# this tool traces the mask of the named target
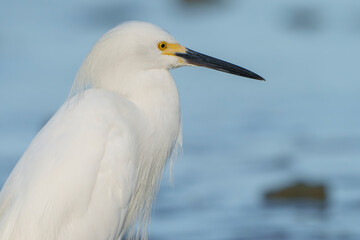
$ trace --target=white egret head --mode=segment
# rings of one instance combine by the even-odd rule
[[[127,67],[135,68],[138,70],[144,70],[156,68],[163,69],[169,69],[173,67],[177,67],[180,63],[178,58],[173,54],[166,54],[167,45],[176,46],[174,45],[180,46],[170,34],[161,28],[146,22],[131,21],[120,25],[107,33],[99,42],[104,42],[107,46],[111,46],[111,51],[114,55],[114,64],[123,65],[127,65]]]
[[[102,87],[102,84],[107,85],[115,85],[112,81],[120,82],[129,78],[130,74],[151,69],[163,69],[167,70],[182,66],[201,66],[249,78],[260,80],[264,80],[262,77],[244,68],[235,65],[191,50],[181,45],[166,31],[152,24],[144,22],[131,21],[121,24],[108,32],[98,41],[82,65],[79,71],[75,82],[74,87],[78,89],[83,89],[90,86]]]

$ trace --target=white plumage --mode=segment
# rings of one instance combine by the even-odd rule
[[[0,240],[22,240],[81,239],[92,240],[107,239],[111,240],[120,239],[125,236],[146,239],[151,207],[158,188],[162,172],[166,162],[181,143],[181,123],[179,98],[176,86],[169,72],[170,68],[186,65],[201,65],[244,76],[260,79],[257,75],[239,67],[200,54],[181,46],[165,31],[149,23],[137,22],[130,22],[118,26],[103,36],[94,47],[82,65],[75,80],[72,95],[36,136],[11,173],[0,194]]]

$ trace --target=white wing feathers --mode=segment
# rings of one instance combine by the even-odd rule
[[[34,139],[22,157],[5,184],[0,196],[0,240],[12,239],[44,240],[53,239],[116,239],[119,235],[128,206],[129,200],[133,193],[137,146],[134,144],[138,129],[136,108],[129,102],[117,95],[105,90],[88,90],[81,95],[66,102]]]

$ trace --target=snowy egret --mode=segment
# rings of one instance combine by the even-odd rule
[[[158,189],[160,180],[165,163],[182,143],[179,98],[176,86],[168,69],[184,66],[202,66],[254,79],[263,80],[260,76],[243,68],[196,52],[182,46],[168,33],[160,28],[149,23],[139,22],[128,22],[118,26],[107,33],[98,41],[83,63],[74,81],[72,95],[41,130],[34,139],[17,164],[7,180],[0,194],[0,240],[10,240],[88,239],[106,239],[113,240],[125,237],[147,239],[147,232],[152,204]]]

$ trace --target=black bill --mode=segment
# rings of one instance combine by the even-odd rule
[[[186,53],[180,53],[182,52],[175,53],[175,55],[181,57],[186,60],[189,64],[205,67],[217,70],[236,75],[254,79],[259,80],[265,80],[260,76],[246,69],[236,65],[229,63],[225,61],[208,56],[197,52],[190,49],[186,49]]]

